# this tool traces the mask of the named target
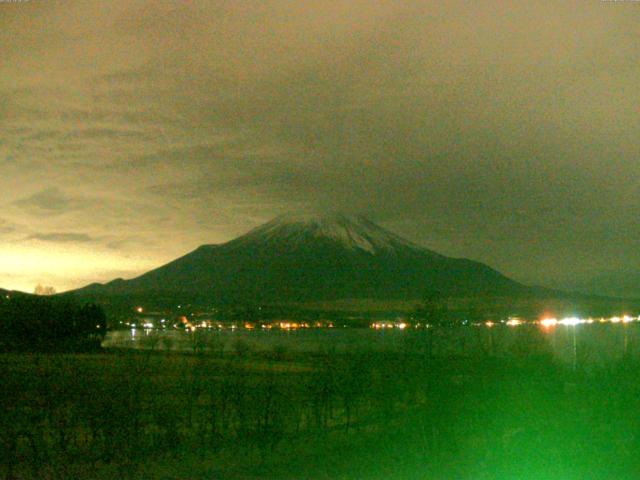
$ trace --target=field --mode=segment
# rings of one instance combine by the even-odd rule
[[[232,352],[109,351],[98,354],[5,354],[0,356],[0,425],[2,465],[0,478],[32,479],[184,479],[384,479],[633,479],[640,471],[640,364],[628,360],[596,369],[583,370],[556,364],[543,344],[533,344],[507,361],[489,356],[433,358],[429,351],[336,353],[329,349],[303,354],[279,350],[258,353],[236,345]]]

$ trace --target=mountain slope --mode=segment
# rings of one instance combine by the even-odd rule
[[[395,299],[421,299],[434,292],[450,295],[515,295],[528,292],[529,288],[511,280],[487,266],[470,260],[446,257],[410,242],[376,225],[362,217],[302,215],[285,215],[265,224],[236,239],[221,245],[205,245],[178,259],[132,280],[116,280],[105,285],[93,284],[74,293],[89,295],[123,295],[183,298],[195,301],[236,301],[291,302],[353,298]]]

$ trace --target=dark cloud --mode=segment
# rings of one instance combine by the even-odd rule
[[[31,134],[31,135],[27,136],[26,140],[29,141],[51,141],[49,140],[60,138],[64,133],[58,130],[41,130]]]
[[[35,233],[28,236],[25,240],[36,240],[45,242],[66,243],[84,243],[93,242],[96,240],[89,235],[84,233],[66,232],[55,232],[53,233]]]
[[[55,187],[46,188],[27,197],[15,201],[14,203],[25,210],[34,215],[59,215],[82,208],[84,202],[80,199],[71,196],[66,194],[61,190]]]
[[[87,129],[66,133],[64,138],[68,140],[89,139],[118,139],[125,138],[130,139],[135,138],[139,140],[149,139],[152,136],[147,132],[130,129],[98,128],[87,128]]]
[[[15,226],[10,222],[1,218],[0,219],[0,234],[6,234],[11,233],[15,231]]]

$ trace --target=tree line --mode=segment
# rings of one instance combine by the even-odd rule
[[[0,351],[79,351],[97,349],[106,332],[106,319],[103,310],[95,304],[80,304],[70,300],[53,297],[47,297],[15,294],[11,295],[7,294],[0,298]]]

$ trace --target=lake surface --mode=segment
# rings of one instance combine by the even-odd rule
[[[264,352],[313,352],[329,351],[344,352],[383,351],[423,352],[429,350],[436,356],[464,355],[468,356],[491,355],[507,358],[512,356],[538,352],[549,352],[563,363],[577,365],[604,365],[626,358],[640,358],[640,322],[627,323],[617,323],[544,326],[537,324],[526,324],[515,326],[500,324],[493,325],[445,327],[427,329],[319,328],[310,328],[291,330],[202,329],[194,332],[179,330],[122,330],[109,332],[103,343],[103,347],[191,351],[197,346],[205,350],[222,349],[226,352],[233,352],[240,348]]]

